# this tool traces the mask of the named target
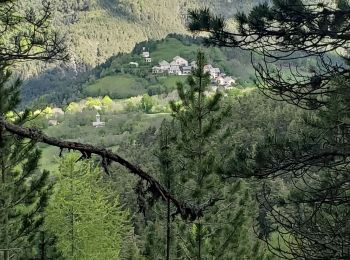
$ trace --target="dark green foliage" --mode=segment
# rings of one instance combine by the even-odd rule
[[[215,178],[213,174],[215,165],[212,163],[215,158],[213,151],[213,143],[211,138],[219,126],[221,117],[220,113],[215,113],[219,108],[219,102],[221,98],[221,93],[217,92],[211,97],[206,96],[206,92],[210,82],[209,74],[204,72],[203,68],[206,63],[204,53],[200,52],[197,59],[197,68],[192,76],[188,77],[188,85],[178,84],[178,93],[180,100],[179,102],[172,101],[170,104],[173,112],[174,119],[178,122],[180,130],[177,143],[183,161],[186,174],[183,174],[182,181],[185,182],[192,180],[199,183],[194,192],[193,197],[200,204],[212,196],[207,190],[212,184]]]
[[[20,2],[13,0],[15,1],[0,1],[0,29],[1,33],[0,38],[0,65],[4,65],[4,63],[13,63],[14,61],[33,60],[47,60],[62,59],[66,58],[66,47],[64,43],[63,38],[59,36],[57,32],[48,30],[47,24],[51,17],[51,12],[50,3],[43,1],[35,11],[27,6],[23,9]]]
[[[41,259],[39,255],[44,254],[49,258],[57,256],[53,244],[48,241],[52,238],[47,234],[47,240],[41,237],[45,232],[43,228],[44,214],[51,188],[51,184],[48,180],[49,175],[48,171],[39,171],[39,160],[41,156],[41,152],[36,148],[35,143],[21,138],[16,138],[5,132],[0,131],[0,171],[1,175],[0,188],[0,238],[1,258],[7,260],[12,258],[25,259]],[[0,116],[7,117],[8,113],[14,111],[19,102],[19,81],[12,82],[9,80],[11,75],[6,69],[1,70],[0,95],[1,102],[0,109]],[[14,120],[14,124],[22,124],[29,120],[29,111],[26,111],[20,116],[8,120]]]
[[[349,228],[347,220],[350,213],[349,196],[349,119],[349,81],[348,50],[338,51],[349,43],[349,23],[350,9],[347,1],[294,1],[276,0],[269,4],[261,4],[251,10],[249,15],[241,14],[237,15],[238,31],[227,31],[225,27],[215,29],[206,23],[201,24],[201,17],[208,17],[214,22],[219,20],[206,10],[192,12],[193,30],[211,32],[207,43],[230,47],[237,47],[263,55],[264,59],[259,62],[253,61],[257,76],[257,84],[264,93],[272,98],[285,101],[312,112],[301,113],[298,125],[291,128],[283,126],[266,132],[265,137],[252,147],[236,146],[231,165],[234,172],[230,173],[229,166],[225,176],[253,176],[259,178],[273,178],[273,182],[265,182],[259,199],[273,231],[271,236],[265,234],[264,238],[274,253],[286,258],[323,259],[349,259]],[[306,60],[311,57],[317,65],[306,69],[293,68],[294,59]]]
[[[173,156],[176,164],[175,168],[177,183],[175,192],[184,197],[192,198],[199,206],[212,201],[216,201],[208,206],[203,213],[203,217],[190,221],[184,221],[178,220],[177,227],[177,242],[182,253],[182,259],[190,258],[197,259],[264,259],[264,252],[260,252],[260,246],[253,236],[251,226],[254,222],[253,218],[255,205],[248,184],[237,181],[223,183],[217,172],[220,164],[219,151],[219,139],[222,122],[230,110],[230,106],[226,106],[222,101],[222,95],[219,91],[209,96],[207,89],[210,81],[208,73],[204,73],[204,67],[206,60],[203,52],[199,52],[197,59],[197,68],[188,79],[188,84],[178,84],[178,93],[181,101],[171,103],[174,119],[178,127]]]

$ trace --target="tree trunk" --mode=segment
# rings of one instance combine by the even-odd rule
[[[8,209],[6,209],[7,205],[8,207],[7,202],[5,197],[3,204],[4,210],[4,215],[3,224],[2,222],[4,229],[4,244],[3,259],[5,260],[9,260],[10,258],[9,244],[9,240],[8,221],[9,223],[8,214]],[[4,186],[6,182],[5,169],[5,163],[3,159],[1,161],[1,177],[2,183]]]
[[[201,260],[202,258],[202,227],[201,223],[199,223],[197,224],[198,230],[198,260]]]
[[[166,256],[166,260],[170,260],[170,252],[171,236],[171,224],[170,207],[170,201],[168,198],[167,207],[167,245],[166,245],[167,247],[166,252],[167,250]]]
[[[46,247],[45,243],[46,245],[45,240],[45,233],[43,230],[41,233],[41,237],[40,252],[40,258],[41,260],[45,260],[46,255],[45,254],[45,247]]]

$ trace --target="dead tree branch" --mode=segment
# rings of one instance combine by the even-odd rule
[[[177,209],[177,213],[181,215],[185,219],[189,219],[193,220],[202,216],[204,209],[213,203],[198,206],[179,200],[171,194],[152,176],[120,156],[104,148],[101,148],[86,144],[75,142],[60,140],[46,135],[37,129],[29,128],[13,124],[7,121],[2,117],[0,117],[0,129],[4,129],[10,133],[21,137],[30,139],[35,142],[48,144],[48,145],[60,148],[60,150],[65,149],[79,151],[84,157],[88,157],[93,154],[101,157],[104,162],[108,161],[115,162],[125,167],[132,173],[139,177],[149,185],[149,190],[155,198],[161,197],[164,201],[170,200]],[[105,163],[104,167],[108,165]]]

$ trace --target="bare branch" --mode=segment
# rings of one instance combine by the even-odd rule
[[[66,149],[70,150],[79,151],[84,157],[88,157],[93,154],[101,157],[103,162],[103,167],[107,167],[110,162],[115,162],[123,166],[147,183],[149,187],[148,191],[152,193],[152,196],[156,198],[160,197],[165,201],[169,200],[173,203],[177,210],[177,213],[181,215],[185,219],[189,219],[193,220],[202,216],[205,209],[213,205],[217,200],[211,200],[207,203],[198,206],[182,201],[180,201],[176,198],[153,177],[137,166],[134,165],[120,156],[104,148],[101,148],[86,144],[61,140],[48,136],[36,129],[19,126],[8,122],[2,117],[0,117],[0,129],[4,129],[13,134],[21,137],[30,139],[36,142],[43,143],[62,149]]]

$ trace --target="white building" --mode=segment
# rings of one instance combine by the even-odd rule
[[[103,122],[101,121],[101,117],[99,113],[97,113],[96,116],[96,122],[93,122],[93,126],[97,128],[102,127],[106,126],[105,125],[105,122]]]
[[[181,73],[180,66],[178,65],[170,65],[169,74],[180,75],[181,75]]]
[[[166,71],[170,69],[170,65],[167,61],[163,60],[159,62],[159,65],[162,71]]]
[[[210,77],[215,79],[216,78],[220,75],[220,69],[218,68],[212,68],[209,70],[210,76]]]
[[[150,57],[146,57],[145,60],[146,63],[151,63],[152,62],[152,58]]]
[[[182,68],[182,74],[184,75],[188,75],[192,73],[192,66],[185,66],[183,67]]]
[[[216,78],[216,82],[218,86],[224,86],[225,85],[225,81],[224,77],[220,76]]]
[[[228,76],[224,78],[224,81],[226,86],[230,86],[236,83],[236,80],[229,76]]]
[[[188,66],[188,61],[185,59],[179,56],[177,56],[173,58],[173,63],[174,61],[177,65],[182,66]]]
[[[220,76],[216,78],[216,84],[217,82],[218,86],[222,86],[229,87],[236,83],[236,80],[230,76],[227,76],[225,77]]]
[[[146,51],[143,51],[141,55],[143,58],[149,58],[150,57],[150,53]]]
[[[171,61],[169,65],[172,66],[176,66],[180,67],[180,66],[177,62],[173,60],[174,61]]]

